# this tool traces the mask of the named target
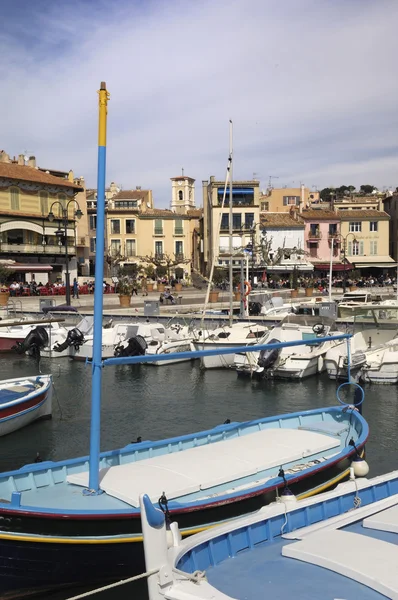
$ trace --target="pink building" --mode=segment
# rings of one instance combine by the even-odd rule
[[[304,219],[305,227],[304,234],[305,248],[308,254],[308,260],[314,265],[314,269],[320,271],[325,271],[329,270],[331,246],[333,239],[333,271],[343,270],[343,266],[341,254],[340,219],[336,211],[321,209],[309,209],[302,211],[300,216]]]

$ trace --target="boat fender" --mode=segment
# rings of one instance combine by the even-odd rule
[[[312,328],[313,332],[317,335],[321,335],[324,333],[325,329],[325,328],[324,324],[320,322],[321,323],[315,323]]]
[[[38,326],[31,331],[22,342],[18,342],[13,348],[18,354],[22,354],[26,352],[33,356],[40,355],[40,349],[44,348],[48,343],[49,339],[48,334],[45,328],[41,326]]]
[[[317,367],[318,373],[321,373],[323,371],[324,365],[324,360],[323,356],[319,356],[318,359],[318,363]]]
[[[264,369],[269,368],[274,365],[278,358],[280,354],[280,349],[272,349],[268,350],[261,350],[259,358],[257,362],[258,366]],[[281,341],[276,339],[271,339],[269,344],[278,343]]]
[[[356,456],[353,460],[351,464],[355,477],[366,477],[366,476],[369,472],[369,466],[367,462],[362,458],[358,456]]]
[[[288,487],[285,487],[281,495],[280,496],[280,500],[286,504],[293,504],[297,502],[297,498],[296,497],[291,491]]]

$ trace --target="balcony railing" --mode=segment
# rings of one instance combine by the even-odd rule
[[[7,252],[17,254],[17,253],[32,254],[65,254],[65,245],[37,244],[16,244],[0,243],[0,252],[3,253]],[[76,254],[76,246],[74,245],[68,244],[68,250],[69,254]]]
[[[154,235],[163,235],[163,228],[155,228],[154,231]]]
[[[164,258],[164,254],[162,253],[155,253],[155,259],[158,260],[163,260]]]
[[[175,260],[183,261],[184,259],[184,254],[182,253],[176,253],[175,258],[177,259]]]
[[[340,238],[340,234],[336,232],[330,232],[329,231],[328,236],[330,242],[333,238],[335,244],[339,243],[340,245],[341,241]]]
[[[183,235],[184,233],[184,232],[183,228],[177,227],[174,230],[174,235]]]
[[[317,241],[322,238],[322,235],[320,231],[316,230],[317,231],[310,230],[308,234],[308,239]]]
[[[86,246],[86,237],[78,237],[77,240],[77,246]]]

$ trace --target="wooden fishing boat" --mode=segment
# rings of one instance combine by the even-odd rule
[[[33,377],[19,378],[0,381],[0,436],[6,435],[23,427],[39,419],[47,418],[51,416],[52,408],[52,379],[50,375]]]
[[[373,600],[387,598],[398,599],[397,546],[398,520],[398,471],[369,479],[353,479],[340,485],[334,490],[311,499],[297,500],[289,494],[280,497],[279,502],[266,507],[255,514],[181,541],[177,527],[171,527],[172,541],[168,545],[164,515],[151,504],[147,496],[141,498],[147,569],[152,572],[148,581],[149,600],[160,600],[166,597],[170,600],[221,600],[236,599],[255,600],[266,597],[287,600],[293,596],[301,600],[323,597],[350,600]]]

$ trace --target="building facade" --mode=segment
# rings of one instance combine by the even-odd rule
[[[301,187],[295,188],[269,188],[264,195],[263,193],[259,198],[261,211],[266,211],[274,213],[279,212],[289,212],[292,207],[302,210],[309,207],[312,202],[319,202],[319,191],[312,191],[303,185]]]
[[[74,182],[73,173],[56,172],[65,176],[52,175],[48,170],[37,168],[35,157],[30,157],[27,162],[23,154],[16,159],[11,160],[7,153],[0,151],[0,256],[5,259],[10,259],[18,263],[17,271],[19,279],[30,281],[34,279],[38,282],[55,281],[58,277],[65,281],[66,258],[65,246],[67,243],[69,260],[69,270],[71,278],[77,277],[77,221],[75,217],[76,205],[73,201],[77,199],[79,193],[84,193],[84,183]],[[63,210],[67,210],[66,237]],[[54,215],[54,220],[48,219],[51,211]]]
[[[225,182],[218,181],[212,176],[209,181],[202,181],[203,195],[203,262],[204,274],[209,274],[213,259],[217,258],[217,266],[224,267],[229,267],[230,256],[229,215],[229,187],[228,187],[223,208],[222,203],[224,194]],[[245,180],[243,181],[234,181],[232,191],[232,204],[233,256],[238,257],[232,259],[234,268],[239,270],[243,250],[247,245],[253,243],[258,246],[260,235],[260,219],[259,180]]]
[[[340,217],[336,211],[327,210],[320,208],[314,209],[303,210],[300,215],[305,224],[304,236],[305,240],[305,247],[309,261],[314,265],[314,269],[320,271],[325,271],[329,269],[331,254],[332,251],[333,264],[334,271],[343,269],[340,252],[341,242]]]

